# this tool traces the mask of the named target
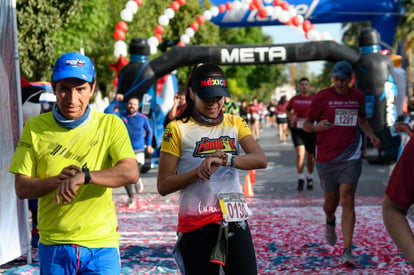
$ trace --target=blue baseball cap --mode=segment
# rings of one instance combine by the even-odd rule
[[[81,79],[87,82],[92,82],[94,78],[95,74],[95,69],[93,63],[90,58],[77,52],[72,52],[61,55],[57,60],[53,69],[52,78],[52,82],[57,82],[63,79],[70,78],[76,78]]]
[[[198,79],[194,79],[192,82],[192,86],[195,90],[198,96],[202,99],[207,99],[219,96],[231,97],[229,91],[227,87],[227,81],[225,77],[223,76],[211,76],[209,77]]]
[[[351,65],[348,62],[344,61],[340,61],[336,63],[335,64],[333,68],[333,77],[339,77],[343,79],[350,79],[352,75],[353,70]]]

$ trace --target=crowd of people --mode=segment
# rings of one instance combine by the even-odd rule
[[[267,158],[260,145],[260,128],[268,127],[277,128],[279,143],[284,144],[290,135],[296,152],[297,190],[313,190],[314,170],[316,166],[324,196],[323,210],[326,216],[324,236],[329,245],[337,244],[336,215],[337,206],[342,205],[341,223],[343,238],[342,264],[353,266],[352,243],[355,221],[355,195],[362,170],[361,160],[364,137],[368,138],[376,149],[382,145],[367,122],[364,93],[350,86],[353,70],[348,62],[338,61],[332,69],[332,86],[313,94],[309,79],[301,78],[298,82],[298,94],[289,99],[285,95],[267,105],[255,98],[250,103],[243,101],[236,103],[229,92],[224,71],[216,64],[204,63],[196,65],[189,74],[184,90],[177,93],[167,119],[160,150],[157,179],[157,191],[163,196],[176,192],[180,192],[177,233],[178,238],[173,253],[182,274],[220,274],[222,268],[226,274],[257,275],[256,257],[248,222],[250,211],[240,185],[239,170],[263,169],[267,167]],[[9,170],[15,174],[16,195],[20,198],[38,198],[39,261],[41,274],[120,274],[119,236],[112,189],[125,186],[128,196],[128,207],[133,204],[134,196],[132,188],[138,193],[142,192],[140,170],[145,158],[144,150],[152,152],[152,133],[147,117],[139,112],[139,99],[133,97],[128,100],[125,111],[119,108],[124,98],[119,93],[103,113],[90,109],[89,102],[96,85],[95,67],[91,59],[78,53],[66,53],[56,61],[51,78],[56,101],[52,111],[27,119]],[[414,191],[409,180],[413,175],[411,152],[414,142],[410,139],[390,178],[383,205],[384,221],[388,232],[410,262],[414,265],[414,239],[406,219],[408,209],[414,202]],[[229,216],[227,209],[236,205],[241,210],[234,216]],[[400,124],[400,131],[413,134],[411,128]]]

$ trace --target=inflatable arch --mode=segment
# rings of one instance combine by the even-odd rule
[[[134,49],[143,49],[136,52],[132,55],[134,61],[122,68],[119,74],[120,85],[118,87],[118,92],[128,96],[134,96],[142,98],[148,95],[147,91],[152,90],[159,78],[181,67],[192,65],[202,62],[209,62],[221,65],[231,65],[276,64],[322,60],[333,62],[344,60],[353,65],[355,76],[356,86],[365,92],[367,100],[367,111],[371,125],[382,142],[381,150],[372,150],[369,154],[369,161],[376,162],[395,161],[398,155],[399,139],[398,133],[393,131],[396,120],[396,114],[393,106],[396,90],[392,74],[392,63],[389,57],[383,55],[380,50],[380,36],[374,28],[365,28],[358,39],[361,47],[360,52],[332,41],[319,41],[300,43],[269,45],[235,45],[213,46],[196,46],[176,47],[153,60],[149,61],[145,58],[148,54],[144,39],[140,40],[141,46]],[[155,135],[162,134],[163,129],[161,125],[162,115],[158,112],[156,104],[151,107],[155,112],[155,116],[159,118],[158,123],[155,119]],[[156,138],[160,141],[161,137]]]

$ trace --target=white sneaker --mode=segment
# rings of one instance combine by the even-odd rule
[[[143,192],[144,188],[144,186],[141,180],[141,178],[138,182],[138,183],[135,184],[135,190],[137,194],[139,194]]]
[[[341,262],[342,265],[346,265],[350,267],[352,267],[356,265],[353,259],[352,253],[351,249],[347,248],[345,248],[342,255]]]
[[[130,208],[134,208],[136,205],[135,199],[133,198],[129,198],[127,203],[127,207]]]

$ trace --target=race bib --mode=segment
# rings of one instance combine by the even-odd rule
[[[245,221],[252,213],[248,207],[246,201],[246,197],[241,193],[219,193],[218,195],[219,203],[221,210],[223,214],[223,219],[227,222],[238,222]]]
[[[302,129],[304,124],[305,119],[301,118],[302,119],[298,119],[296,122],[296,128]]]
[[[357,124],[358,115],[358,111],[354,109],[336,109],[335,112],[335,125],[340,126],[356,126]]]

